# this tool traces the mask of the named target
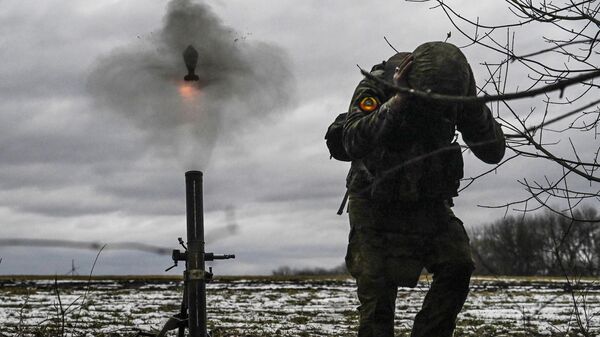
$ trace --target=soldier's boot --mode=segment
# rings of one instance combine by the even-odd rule
[[[360,316],[358,333],[358,337],[394,337],[394,320],[395,302],[397,294],[397,286],[389,283],[383,277],[369,278],[362,276],[357,279],[358,293],[359,300],[361,304],[358,309]]]
[[[473,268],[471,264],[445,264],[437,266],[433,270],[433,281],[424,301],[422,308],[416,316],[411,335],[411,337],[452,337],[456,324],[456,319],[466,299],[469,289],[470,278]]]

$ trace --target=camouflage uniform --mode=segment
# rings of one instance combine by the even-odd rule
[[[344,127],[343,138],[344,146],[353,163],[348,176],[350,231],[346,262],[349,272],[357,280],[360,318],[358,337],[392,337],[394,333],[394,312],[398,286],[415,287],[423,267],[433,273],[433,281],[413,325],[412,337],[452,337],[457,316],[466,298],[471,274],[474,267],[469,246],[469,240],[462,223],[451,211],[451,197],[456,195],[457,182],[447,176],[437,180],[436,173],[427,176],[426,170],[437,162],[445,168],[455,166],[462,172],[462,161],[459,148],[458,157],[441,157],[435,160],[422,154],[450,146],[428,143],[430,137],[450,145],[456,129],[461,132],[466,143],[481,160],[488,163],[498,163],[504,155],[505,142],[501,129],[484,105],[452,105],[418,101],[412,98],[395,107],[388,101],[393,94],[369,79],[363,79],[355,90]],[[468,63],[464,60],[461,82],[454,94],[475,95],[475,83]],[[371,74],[380,78],[390,78],[389,62],[373,66]],[[436,43],[423,45],[444,56],[448,48],[452,52],[459,49],[449,44]],[[371,97],[382,103],[375,110],[367,112],[359,106],[366,97]],[[444,119],[418,120],[433,110],[443,113]],[[412,67],[408,82],[414,87],[419,80]],[[397,63],[408,54],[397,54],[393,62]],[[413,54],[417,60],[419,48]]]

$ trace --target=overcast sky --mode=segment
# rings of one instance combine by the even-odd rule
[[[384,41],[385,35],[397,49],[410,51],[424,41],[443,40],[452,31],[451,43],[465,44],[439,9],[430,9],[431,4],[379,0],[279,1],[256,0],[188,1],[182,0],[128,1],[0,0],[0,238],[27,238],[96,241],[109,243],[96,265],[96,274],[161,274],[170,263],[170,257],[132,251],[111,250],[109,244],[128,241],[177,248],[177,237],[185,236],[184,172],[191,169],[204,171],[207,250],[219,253],[235,253],[238,259],[215,264],[217,274],[267,274],[279,266],[308,267],[335,267],[343,262],[348,229],[348,217],[335,214],[343,195],[348,164],[330,160],[323,138],[327,125],[348,106],[353,91],[361,76],[356,65],[368,68],[395,53]],[[537,174],[543,163],[523,162],[507,166],[473,185],[458,198],[454,212],[470,227],[502,217],[504,210],[492,211],[476,205],[499,204],[525,194],[515,179]],[[81,273],[88,273],[95,251],[0,246],[0,274],[64,274],[70,269],[73,258]],[[503,1],[448,1],[466,15],[500,23],[509,14]],[[199,51],[201,87],[188,95],[181,92],[181,80],[186,72],[180,53],[191,42]],[[486,75],[480,64],[489,54],[469,47],[465,51],[480,82]],[[489,167],[466,154],[466,176],[471,176]],[[525,35],[520,40],[525,50],[531,36]]]

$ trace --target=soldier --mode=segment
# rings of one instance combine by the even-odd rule
[[[415,319],[411,337],[451,337],[456,324],[456,318],[467,296],[471,274],[474,268],[469,245],[469,239],[461,221],[451,212],[452,198],[457,196],[458,185],[463,173],[461,147],[454,141],[456,130],[460,131],[465,142],[479,159],[490,164],[500,163],[505,151],[505,141],[501,128],[484,104],[451,104],[438,101],[430,101],[392,92],[374,81],[364,78],[355,90],[343,128],[343,146],[352,162],[348,179],[350,233],[345,265],[356,280],[360,305],[359,337],[394,337],[394,312],[398,286],[415,287],[423,267],[433,274],[433,282]],[[373,67],[371,75],[391,81],[400,86],[450,95],[472,96],[476,94],[476,86],[470,66],[461,51],[453,45],[441,42],[429,42],[420,46],[412,53],[400,53]]]

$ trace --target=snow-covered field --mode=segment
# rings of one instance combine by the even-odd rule
[[[6,277],[0,280],[0,336],[35,335],[54,336],[63,334],[61,328],[64,324],[64,335],[113,336],[135,336],[138,328],[144,331],[159,330],[167,317],[177,312],[181,299],[181,282],[176,280],[93,280],[89,284],[85,281],[60,280],[55,284],[54,280],[11,280]],[[356,310],[358,303],[355,292],[355,283],[350,279],[322,279],[279,280],[270,278],[233,278],[214,281],[208,286],[209,324],[214,337],[225,336],[354,336],[358,317]],[[578,332],[578,321],[591,332],[591,336],[600,335],[600,282],[589,280],[578,282],[575,291],[569,291],[567,283],[561,279],[474,278],[470,295],[460,316],[456,336],[585,336]],[[419,308],[428,286],[428,280],[423,280],[416,289],[400,289],[397,303],[396,320],[397,336],[408,336],[413,318]]]

